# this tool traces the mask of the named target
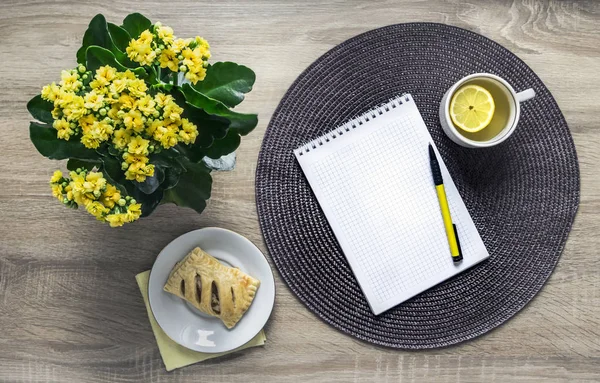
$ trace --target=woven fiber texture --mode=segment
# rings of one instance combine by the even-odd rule
[[[575,148],[566,122],[551,94],[534,72],[521,60],[502,46],[476,33],[442,24],[410,23],[388,26],[359,35],[330,50],[304,71],[286,93],[270,122],[260,152],[256,177],[256,196],[259,219],[269,252],[283,279],[302,302],[320,318],[340,330],[362,340],[389,347],[415,349],[448,346],[483,334],[503,323],[527,304],[542,287],[556,265],[567,238],[579,204],[579,170]],[[396,95],[406,92],[411,93],[491,256],[489,260],[427,291],[379,316],[373,315],[332,232],[293,154],[293,149]],[[518,91],[533,87],[537,97],[522,104],[521,119],[515,133],[501,145],[484,149],[467,149],[454,144],[444,134],[439,123],[438,108],[444,92],[461,77],[478,72],[489,72],[503,77]]]

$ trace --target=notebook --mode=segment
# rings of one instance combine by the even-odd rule
[[[296,149],[294,153],[374,314],[379,314],[401,303],[486,259],[489,255],[469,213],[428,131],[411,95],[405,93]],[[440,164],[453,221],[456,225],[464,260],[456,265],[452,259],[431,171],[428,150],[429,143],[433,145]]]

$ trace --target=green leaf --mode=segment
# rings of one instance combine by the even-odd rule
[[[130,181],[126,180],[123,170],[121,168],[121,161],[112,156],[107,153],[103,153],[101,157],[102,164],[100,170],[109,183],[113,185],[119,189],[122,194],[127,195],[132,195],[136,189]]]
[[[199,92],[210,98],[217,100],[230,107],[234,107],[244,100],[244,94],[251,91],[256,78],[255,74],[250,68],[231,62],[217,62],[207,68],[206,76],[204,80],[196,83],[193,87]]]
[[[117,158],[121,158],[122,154],[121,153],[116,147],[112,145],[108,145],[108,147],[107,152],[111,155]]]
[[[222,117],[211,115],[193,105],[186,102],[184,108],[184,117],[186,117],[198,127],[198,135],[196,142],[203,147],[208,147],[212,144],[214,139],[220,139],[226,136],[231,122],[227,119]]]
[[[258,122],[257,116],[254,114],[243,114],[232,111],[224,104],[219,101],[206,96],[203,94],[198,92],[189,84],[184,84],[180,89],[188,103],[202,109],[209,114],[224,117],[231,121],[229,128],[234,130],[241,135],[245,135],[251,132],[256,126]]]
[[[105,17],[101,14],[97,14],[90,22],[88,28],[84,34],[81,48],[77,52],[77,62],[80,64],[85,64],[86,58],[86,50],[89,46],[94,45],[111,49],[112,46]]]
[[[176,159],[181,155],[172,148],[162,151],[158,154],[156,153],[150,154],[149,159],[149,163],[159,166],[163,168],[177,168],[183,170],[182,165]]]
[[[129,60],[125,52],[129,39],[127,32],[116,25],[107,23],[106,20],[102,14],[97,14],[91,21],[84,35],[82,45],[77,54],[77,62],[84,65],[86,61],[86,50],[91,46],[98,46],[107,49],[113,53],[117,61],[132,67],[139,66]],[[113,31],[114,35],[110,33]]]
[[[127,48],[131,39],[130,35],[126,30],[115,24],[111,23],[107,23],[109,33],[112,41],[115,46],[122,52],[126,52],[126,48]]]
[[[152,25],[151,21],[144,16],[139,13],[132,13],[124,18],[122,28],[126,30],[132,38],[137,39],[141,34],[144,30],[149,29]]]
[[[42,99],[41,95],[37,95],[30,100],[27,105],[27,109],[34,118],[42,122],[48,123],[52,123],[54,120],[51,113],[54,108],[53,103],[47,101]]]
[[[163,203],[171,202],[179,206],[193,208],[196,212],[201,213],[206,206],[206,202],[210,197],[212,184],[212,180],[209,169],[201,163],[193,163],[185,160],[184,165],[186,172],[181,174],[179,181],[176,186],[164,192],[164,196]]]
[[[163,199],[164,192],[162,188],[158,188],[154,193],[150,194],[146,194],[142,192],[138,189],[135,189],[131,196],[136,199],[137,202],[142,204],[142,212],[141,216],[146,217],[152,214],[152,213],[161,202]]]
[[[72,138],[68,141],[57,138],[57,131],[49,125],[44,125],[34,122],[30,122],[30,138],[36,148],[42,155],[51,159],[61,160],[69,158],[86,159],[98,159],[98,154],[93,150],[87,148],[76,138]]]
[[[174,187],[178,184],[180,177],[182,173],[182,168],[165,168],[165,179],[163,183],[161,185],[161,189],[166,190],[168,190]]]
[[[190,145],[184,145],[180,144],[176,146],[177,151],[184,154],[187,158],[193,162],[199,162],[206,154],[206,149],[211,146],[216,139],[220,139],[226,136],[230,122],[228,119],[219,116],[211,115],[193,105],[186,102],[184,95],[180,92],[173,92],[172,94],[179,105],[185,106],[182,117],[188,118],[192,122],[198,127],[198,135],[194,144]]]
[[[100,159],[96,160],[82,160],[74,158],[72,158],[68,160],[67,165],[67,169],[71,171],[74,171],[79,168],[83,168],[88,170],[92,170],[94,167],[99,166],[103,163]]]
[[[161,166],[155,164],[154,169],[155,167],[154,175],[145,179],[144,182],[139,182],[133,181],[133,184],[141,191],[145,194],[151,194],[156,191],[165,178],[165,174]]]
[[[86,55],[86,67],[90,70],[94,71],[100,67],[104,65],[109,65],[115,68],[120,71],[125,71],[128,69],[135,73],[138,77],[143,78],[147,75],[146,71],[141,67],[133,69],[126,67],[119,62],[117,60],[113,53],[109,50],[98,46],[91,46],[87,48]]]
[[[209,158],[216,159],[233,152],[238,148],[241,142],[241,138],[234,130],[230,130],[225,137],[221,139],[215,140],[205,153]]]

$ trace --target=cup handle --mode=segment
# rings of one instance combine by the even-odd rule
[[[536,96],[535,91],[531,88],[530,88],[516,94],[516,98],[519,103],[526,101]]]

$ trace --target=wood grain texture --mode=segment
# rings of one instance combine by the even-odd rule
[[[149,0],[142,2],[104,0],[100,2],[3,0],[0,4],[0,82],[4,88],[0,94],[0,218],[0,381],[13,382],[139,382],[245,382],[316,382],[467,382],[600,381],[600,235],[600,127],[598,123],[600,88],[600,1],[513,1],[455,0],[385,1],[224,1],[214,2]],[[281,97],[301,71],[327,50],[356,34],[385,25],[413,21],[442,22],[472,30],[492,38],[517,54],[537,72],[558,101],[573,133],[581,166],[581,206],[560,263],[540,294],[514,318],[491,333],[458,346],[422,352],[397,351],[366,344],[342,334],[317,319],[291,293],[276,273],[277,304],[266,330],[269,341],[264,346],[168,373],[164,370],[134,277],[137,273],[149,269],[161,248],[181,234],[205,226],[220,226],[242,233],[266,252],[258,224],[254,200],[254,178],[257,155],[266,126]],[[216,175],[210,205],[202,215],[172,206],[161,206],[152,217],[117,230],[103,226],[81,212],[65,209],[51,197],[47,182],[54,169],[65,165],[42,158],[29,141],[26,103],[45,84],[56,80],[61,69],[75,66],[75,54],[90,18],[101,11],[113,23],[134,10],[174,27],[178,36],[202,35],[210,41],[214,60],[231,60],[254,68],[258,78],[254,89],[240,109],[259,113],[260,122],[257,130],[242,141],[236,171]]]

